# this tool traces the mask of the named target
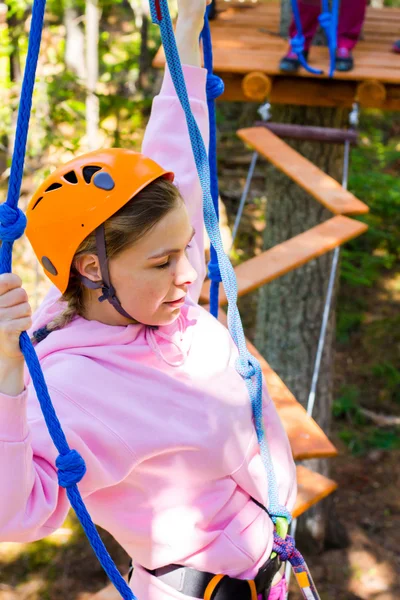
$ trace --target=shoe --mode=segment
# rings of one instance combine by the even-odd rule
[[[301,65],[296,53],[290,50],[281,60],[279,66],[280,71],[287,73],[294,73],[298,71]],[[304,51],[303,54],[306,60],[308,59],[308,51]]]
[[[400,53],[400,40],[398,40],[393,44],[392,50],[396,53]]]
[[[354,60],[350,51],[346,48],[338,48],[336,52],[336,70],[342,72],[346,72],[352,70],[354,67]]]

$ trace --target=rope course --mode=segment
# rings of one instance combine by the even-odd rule
[[[216,173],[216,141],[214,100],[223,90],[223,83],[212,72],[212,60],[211,41],[207,15],[202,36],[205,50],[205,62],[208,71],[207,86],[211,135],[209,159],[199,130],[191,110],[170,16],[167,0],[150,0],[152,21],[160,27],[161,36],[169,68],[178,98],[184,110],[196,166],[203,191],[204,221],[212,246],[210,269],[214,289],[213,312],[218,313],[218,287],[221,280],[228,300],[228,324],[230,332],[239,352],[235,368],[245,381],[249,394],[257,437],[268,480],[268,513],[276,526],[273,550],[283,558],[290,562],[298,580],[303,582],[301,586],[304,597],[318,599],[308,568],[289,535],[285,540],[286,526],[282,523],[290,523],[292,519],[287,509],[279,503],[277,483],[267,441],[265,437],[262,410],[262,374],[259,361],[248,352],[237,304],[237,284],[233,267],[223,249],[218,223],[218,181]],[[104,545],[84,504],[77,485],[85,475],[86,467],[83,459],[76,450],[70,448],[54,409],[37,355],[26,332],[20,336],[20,345],[51,437],[59,453],[56,463],[59,485],[64,488],[93,549],[106,573],[124,600],[137,600],[135,596],[117,569]],[[0,206],[0,237],[2,244],[0,251],[0,273],[11,272],[13,242],[23,235],[27,219],[18,207],[24,164],[35,76],[40,46],[46,0],[34,0],[26,64],[22,86],[9,186],[6,202]],[[284,532],[282,538],[277,532]]]

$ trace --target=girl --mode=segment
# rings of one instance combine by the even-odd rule
[[[62,525],[69,508],[65,490],[59,487],[55,468],[56,452],[48,433],[29,377],[25,375],[18,340],[21,332],[31,328],[52,399],[69,442],[84,458],[88,471],[78,487],[95,522],[110,532],[133,558],[134,570],[130,585],[140,600],[186,600],[210,597],[215,574],[225,574],[212,597],[223,600],[284,599],[285,587],[277,560],[270,561],[274,527],[263,507],[267,503],[268,485],[257,442],[246,385],[233,366],[238,353],[227,330],[196,303],[204,276],[202,197],[184,117],[167,69],[160,94],[155,99],[141,154],[119,149],[101,150],[78,157],[54,172],[41,186],[28,206],[28,238],[54,286],[31,322],[29,303],[17,275],[0,275],[0,479],[6,493],[0,497],[0,541],[29,541],[42,538]],[[206,71],[201,68],[198,41],[207,0],[180,0],[176,36],[193,112],[207,144],[208,120],[205,93]],[[280,503],[292,510],[296,494],[295,470],[289,444],[266,388],[264,392],[265,425],[278,482]]]

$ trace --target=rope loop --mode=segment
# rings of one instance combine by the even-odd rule
[[[210,260],[208,264],[208,277],[209,277],[211,281],[218,282],[222,282],[222,279],[220,270],[218,262],[214,262],[213,260]]]
[[[14,208],[6,203],[0,204],[0,239],[4,242],[8,242],[12,243],[23,235],[26,227],[27,220],[25,215],[20,208]]]
[[[86,472],[86,466],[83,458],[77,451],[72,449],[66,454],[57,456],[56,465],[58,469],[58,481],[60,486],[64,488],[70,487],[80,482]]]
[[[224,83],[222,79],[218,76],[212,73],[208,73],[207,78],[206,86],[207,100],[215,100],[224,93]]]
[[[280,557],[282,561],[289,561],[293,567],[299,566],[304,564],[304,559],[301,554],[296,547],[294,538],[289,535],[284,539],[279,536],[275,530],[274,535],[273,551],[277,553]]]

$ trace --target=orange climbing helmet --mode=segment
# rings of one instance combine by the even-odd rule
[[[38,259],[44,268],[46,274],[62,293],[67,289],[73,257],[82,241],[144,188],[159,177],[164,177],[172,181],[175,174],[164,170],[152,160],[139,153],[124,149],[113,148],[86,153],[57,168],[41,185],[28,205],[26,234]]]

